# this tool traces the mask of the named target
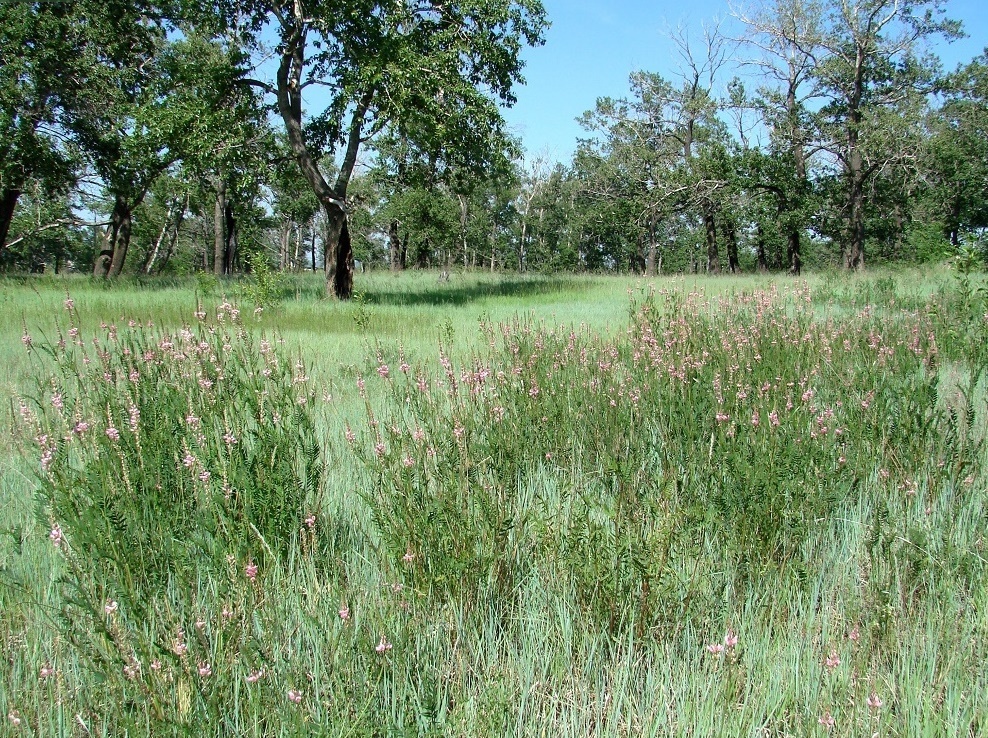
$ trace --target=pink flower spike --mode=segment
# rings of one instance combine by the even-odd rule
[[[415,558],[415,553],[409,547],[403,557],[403,561],[407,563],[411,563]]]
[[[866,702],[869,708],[873,710],[878,710],[883,706],[883,702],[878,694],[873,692],[867,699]]]
[[[258,573],[258,566],[251,560],[245,567],[245,574],[250,581],[255,581]]]
[[[211,665],[207,662],[199,662],[198,667],[198,672],[199,676],[204,678],[212,675]]]
[[[855,624],[852,629],[848,635],[849,640],[856,643],[860,640],[860,633],[859,628],[857,624]]]
[[[825,727],[828,732],[833,728],[835,724],[835,719],[828,709],[818,720],[819,724]]]
[[[118,607],[118,603],[113,599],[107,601],[104,607],[105,614],[110,615],[117,611]]]
[[[348,622],[351,616],[350,610],[348,606],[344,604],[339,610],[339,614],[340,618],[343,622]]]
[[[310,513],[304,520],[306,527],[312,530],[315,528],[316,522],[316,518],[315,514]]]
[[[253,684],[259,681],[263,677],[265,672],[263,668],[254,671],[246,677],[246,682]]]
[[[728,650],[733,649],[737,645],[738,641],[738,635],[729,628],[725,634],[724,645]]]
[[[380,640],[375,649],[378,654],[383,654],[389,651],[393,648],[393,644],[392,644],[382,635]]]
[[[39,679],[47,679],[54,675],[55,670],[50,664],[46,662],[39,670]]]
[[[837,668],[840,664],[841,660],[839,656],[835,650],[831,650],[830,654],[826,658],[824,662],[825,667],[830,671],[832,671]]]
[[[52,528],[49,534],[49,538],[52,543],[55,547],[60,547],[63,539],[63,534],[61,528],[56,523]]]
[[[295,704],[300,704],[302,700],[302,694],[299,690],[288,690],[287,696],[289,700]]]
[[[719,643],[714,643],[706,646],[706,650],[712,654],[721,654],[724,650],[724,645]]]

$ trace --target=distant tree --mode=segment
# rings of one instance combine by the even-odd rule
[[[283,3],[277,0],[254,0],[224,7],[227,27],[260,55],[266,33],[275,33],[278,68],[274,83],[255,79],[255,84],[275,98],[291,149],[326,214],[327,292],[345,300],[352,295],[353,257],[347,221],[347,191],[360,147],[389,124],[399,136],[418,142],[424,150],[461,151],[467,158],[486,151],[491,137],[500,135],[504,125],[495,102],[513,103],[512,86],[521,79],[520,48],[526,44],[540,44],[546,16],[539,0],[455,0],[451,2],[426,1],[419,3],[348,0],[344,2]],[[320,86],[327,104],[313,114],[304,110],[304,91],[314,86]],[[339,152],[340,167],[332,185],[317,165],[322,157]]]
[[[988,228],[988,51],[957,70],[947,81],[947,98],[942,107],[929,115],[929,133],[923,153],[923,178],[929,185],[927,200],[931,205],[931,215],[942,224],[945,239],[955,247],[960,244],[963,233]]]
[[[943,17],[944,0],[828,0],[825,5],[821,31],[812,52],[816,64],[813,71],[814,92],[824,103],[817,117],[817,134],[820,146],[833,157],[841,176],[845,227],[841,245],[844,265],[850,270],[864,267],[867,213],[866,209],[869,180],[893,158],[903,155],[901,146],[891,145],[904,130],[897,115],[891,114],[910,93],[932,91],[939,67],[936,58],[924,52],[924,42],[935,35],[951,39],[959,35],[960,25]]]

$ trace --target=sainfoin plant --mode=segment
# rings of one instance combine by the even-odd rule
[[[62,623],[67,636],[98,671],[105,698],[119,708],[115,730],[157,724],[179,726],[199,714],[217,711],[220,691],[197,688],[207,677],[215,681],[232,665],[261,668],[265,658],[246,623],[261,597],[266,573],[282,569],[301,547],[318,550],[316,518],[324,470],[310,406],[314,398],[302,361],[289,359],[273,340],[256,340],[239,324],[237,307],[224,302],[209,321],[201,308],[194,323],[174,332],[132,322],[122,329],[110,324],[87,341],[73,323],[56,343],[31,348],[48,356],[37,374],[47,377],[22,412],[35,429],[41,458],[39,493],[50,540],[64,558]]]
[[[375,482],[366,496],[388,554],[413,585],[469,601],[475,598],[508,603],[526,577],[535,576],[576,595],[590,615],[614,631],[623,624],[675,627],[715,605],[717,590],[771,567],[805,567],[803,544],[857,488],[881,473],[898,481],[923,477],[934,488],[961,473],[952,439],[957,437],[938,394],[937,347],[930,327],[920,315],[891,324],[866,311],[840,319],[817,320],[808,289],[798,284],[789,294],[771,290],[723,299],[673,292],[634,299],[628,329],[613,335],[523,321],[482,327],[481,348],[457,367],[442,346],[437,367],[380,364],[376,373],[393,397],[382,417],[369,405],[365,443],[357,443]]]

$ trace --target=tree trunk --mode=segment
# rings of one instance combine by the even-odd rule
[[[21,193],[18,189],[4,189],[0,201],[0,256],[3,253],[16,205]]]
[[[656,276],[657,272],[657,246],[656,239],[650,236],[648,246],[645,272],[645,276],[650,277]]]
[[[224,267],[223,274],[228,275],[232,274],[239,262],[239,247],[238,226],[237,221],[231,201],[228,198],[225,203],[224,213],[225,227],[224,260],[223,261]]]
[[[799,276],[801,272],[801,237],[800,230],[795,227],[790,227],[787,234],[787,262],[789,273],[795,276]]]
[[[764,273],[768,271],[768,263],[767,259],[765,235],[763,226],[759,223],[757,226],[756,237],[756,254],[757,264],[756,268],[759,273]]]
[[[853,164],[849,175],[848,226],[848,232],[844,266],[850,270],[862,270],[864,265],[865,216],[864,199],[864,182],[860,167],[860,154],[855,150],[850,158],[857,166]]]
[[[115,241],[108,277],[118,277],[122,272],[129,247],[132,229],[132,208],[124,199],[117,200],[121,205],[121,215],[119,229]]]
[[[145,260],[141,268],[141,273],[150,275],[152,266],[157,259],[163,244],[172,224],[172,219],[173,213],[179,202],[174,202],[169,202],[165,218],[158,237],[155,241],[153,246],[149,251]]]
[[[401,261],[401,243],[399,235],[399,220],[393,219],[389,225],[389,258],[390,270],[393,272],[398,271],[402,268]]]
[[[116,195],[110,223],[105,233],[104,246],[97,258],[94,265],[93,275],[99,277],[115,277],[121,273],[129,245],[132,217],[132,207],[122,196]]]
[[[327,235],[325,261],[326,284],[328,296],[343,300],[351,299],[353,292],[354,261],[346,212],[334,201],[323,203],[327,218]]]
[[[729,217],[723,220],[723,230],[729,264],[729,269],[732,274],[736,274],[740,271],[736,227],[732,218]]]
[[[226,182],[220,178],[216,188],[216,197],[214,211],[214,238],[213,261],[213,273],[218,277],[226,274],[226,246],[225,229],[226,195]]]
[[[527,235],[527,219],[523,219],[522,224],[522,228],[518,251],[518,272],[524,272],[525,256],[525,242]]]
[[[316,273],[316,227],[317,221],[313,216],[311,235],[311,271]]]
[[[707,272],[710,274],[720,274],[720,268],[719,255],[716,234],[716,221],[712,207],[708,206],[704,208],[703,219],[705,228],[707,251]]]

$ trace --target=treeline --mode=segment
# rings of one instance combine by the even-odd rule
[[[350,297],[355,265],[530,270],[700,271],[799,270],[806,264],[862,268],[866,261],[935,261],[951,248],[977,248],[988,214],[988,55],[947,73],[929,49],[931,42],[958,37],[960,25],[943,17],[938,0],[765,0],[750,14],[737,17],[745,31],[736,40],[717,29],[674,37],[680,65],[668,78],[644,71],[632,74],[627,98],[603,98],[580,120],[587,133],[567,164],[521,152],[498,111],[521,78],[520,48],[541,42],[547,19],[538,0],[303,3],[66,0],[48,3],[13,0],[0,6],[0,269],[29,271],[74,269],[104,276],[211,271],[218,275],[250,270],[258,259],[283,270],[325,270],[329,294]]]

